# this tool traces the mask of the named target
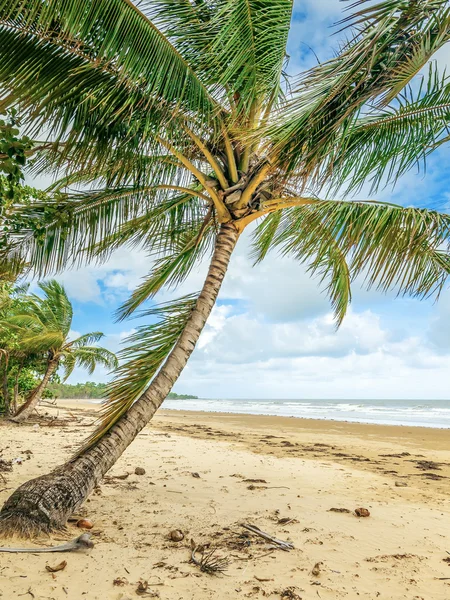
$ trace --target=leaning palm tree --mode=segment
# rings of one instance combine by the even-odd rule
[[[209,269],[201,291],[147,311],[153,322],[133,333],[107,397],[102,423],[75,458],[51,473],[25,483],[7,500],[0,514],[2,530],[29,533],[63,527],[69,515],[76,510],[158,409],[186,365],[214,305],[238,239],[249,225],[253,231],[255,262],[261,261],[272,248],[297,258],[325,281],[339,325],[349,304],[351,279],[363,275],[368,285],[423,297],[439,294],[450,273],[449,238],[450,217],[424,208],[408,208],[366,200],[341,200],[344,194],[369,193],[395,181],[448,139],[450,112],[450,80],[432,63],[420,86],[409,84],[450,37],[450,4],[445,0],[384,0],[377,3],[356,0],[343,25],[348,36],[334,58],[292,79],[286,75],[286,47],[294,0],[38,0],[0,0],[0,77],[5,107],[14,103],[33,132],[50,131],[53,147],[35,163],[35,169],[60,169],[62,178],[54,187],[54,201],[20,208],[10,234],[16,237],[16,247],[40,276],[83,261],[105,260],[118,246],[141,246],[155,259],[149,274],[121,309],[118,317],[125,318],[165,286],[175,287],[186,279],[195,265],[210,256]]]
[[[114,369],[118,366],[116,355],[104,348],[93,345],[101,339],[104,334],[100,332],[91,332],[72,340],[69,337],[73,314],[72,305],[63,286],[54,280],[38,284],[44,295],[40,297],[34,294],[30,295],[22,310],[12,314],[8,319],[0,323],[0,329],[8,329],[15,333],[16,337],[19,341],[21,352],[44,356],[45,360],[44,374],[40,382],[30,393],[25,402],[11,419],[16,422],[22,422],[28,419],[39,403],[48,384],[60,365],[64,368],[64,380],[68,378],[77,365],[86,368],[91,375],[99,363],[109,369]]]

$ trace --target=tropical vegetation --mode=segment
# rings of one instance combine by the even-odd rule
[[[106,396],[108,387],[107,384],[89,381],[82,383],[73,384],[58,382],[50,383],[48,387],[49,391],[53,397],[71,399],[101,399]],[[193,395],[170,392],[167,396],[167,399],[196,399],[199,397]]]
[[[3,399],[5,406],[9,406],[8,397],[8,379],[14,378],[15,393],[14,405],[17,401],[18,385],[24,366],[30,367],[30,360],[34,362],[36,368],[42,371],[42,377],[35,387],[29,391],[25,401],[18,409],[12,420],[18,422],[27,420],[39,403],[52,377],[61,365],[65,380],[70,376],[76,366],[85,367],[91,375],[99,363],[109,369],[117,368],[117,357],[110,351],[95,344],[105,335],[100,332],[91,332],[72,339],[70,335],[73,313],[72,305],[63,286],[54,280],[38,284],[44,295],[29,294],[20,298],[19,302],[12,302],[12,309],[7,312],[0,321],[0,336],[14,341],[2,345],[8,358],[15,357],[17,362],[4,365],[4,378]]]
[[[450,80],[430,59],[450,38],[450,9],[448,0],[354,0],[341,26],[347,37],[333,58],[293,78],[287,75],[286,47],[294,0],[157,0],[141,3],[124,0],[0,0],[0,83],[4,107],[17,107],[25,129],[47,135],[50,145],[38,157],[35,169],[59,172],[62,178],[52,186],[52,200],[17,207],[7,228],[8,244],[5,260],[15,256],[27,261],[38,277],[88,261],[105,261],[117,247],[140,247],[154,259],[149,274],[119,311],[119,319],[128,317],[163,288],[177,288],[200,262],[210,260],[202,290],[143,311],[151,324],[139,326],[130,337],[115,378],[109,387],[102,423],[70,463],[20,486],[5,504],[0,515],[3,530],[30,533],[61,528],[155,413],[185,367],[214,305],[238,239],[250,225],[255,262],[262,261],[271,249],[296,258],[323,281],[340,325],[351,298],[351,282],[359,276],[371,287],[421,297],[438,296],[450,273],[449,216],[426,208],[426,199],[416,199],[422,208],[404,207],[367,199],[367,195],[395,182],[449,139]]]

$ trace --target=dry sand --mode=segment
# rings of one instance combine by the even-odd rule
[[[93,532],[96,545],[91,551],[69,554],[0,554],[0,595],[1,599],[112,600],[139,598],[136,592],[139,581],[148,581],[147,597],[176,600],[263,598],[314,599],[450,600],[450,581],[450,430],[366,425],[270,417],[162,411],[132,445],[79,512],[96,523]],[[4,501],[17,485],[52,468],[69,456],[91,427],[95,409],[80,402],[63,402],[71,411],[58,410],[59,421],[41,421],[41,426],[0,424],[1,459],[25,459],[0,477],[0,502]],[[230,560],[225,576],[210,576],[190,563],[190,540],[218,548],[218,553]],[[296,548],[289,552],[271,549],[264,540],[246,534],[239,524],[250,523],[283,540],[290,540]],[[351,512],[332,512],[333,507],[352,511],[360,506],[370,510],[370,518],[358,518]],[[168,540],[168,532],[181,528],[186,538],[177,544]],[[54,566],[66,559],[67,568],[52,575],[44,566]],[[17,539],[0,541],[3,546],[34,545]],[[62,535],[37,541],[42,545],[62,543]],[[71,526],[66,539],[76,537],[81,531]],[[135,467],[144,467],[145,475],[135,475]],[[114,478],[129,473],[125,479]]]

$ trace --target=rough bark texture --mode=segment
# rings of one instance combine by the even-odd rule
[[[46,372],[41,382],[31,393],[26,402],[22,405],[17,413],[11,420],[17,423],[26,421],[30,416],[39,403],[51,377],[57,368],[58,364],[58,361],[53,360],[48,363]]]
[[[10,402],[8,386],[8,376],[7,378],[8,372],[8,355],[5,354],[4,363],[4,368],[2,376],[2,392],[5,415],[10,415]]]
[[[185,328],[176,345],[148,389],[123,417],[110,430],[101,440],[77,457],[48,474],[27,482],[18,488],[5,503],[0,513],[0,531],[6,535],[16,533],[28,536],[63,528],[69,516],[77,510],[106,473],[111,468],[137,435],[151,419],[168,394],[181,373],[193,351],[206,322],[215,303],[233,251],[238,239],[239,235],[233,224],[224,224],[221,228],[217,238],[215,250],[204,286]]]

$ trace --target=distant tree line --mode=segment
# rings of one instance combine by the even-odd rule
[[[50,384],[48,388],[53,397],[65,399],[99,399],[106,396],[107,384],[88,381],[83,383],[71,384],[56,382]],[[197,396],[186,394],[177,394],[172,392],[166,397],[169,399],[197,399]]]
[[[88,381],[84,383],[71,384],[63,383],[53,383],[49,385],[49,389],[54,397],[58,398],[75,399],[99,399],[105,397],[107,384]]]

